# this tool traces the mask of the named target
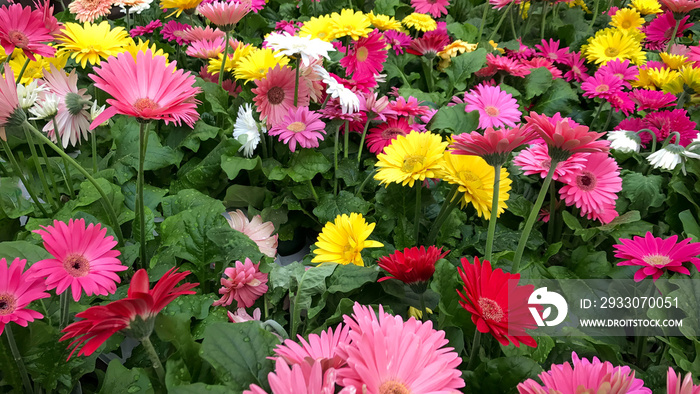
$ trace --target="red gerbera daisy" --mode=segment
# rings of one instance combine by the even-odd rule
[[[275,65],[275,68],[271,68],[264,79],[255,80],[257,87],[251,90],[256,96],[252,99],[255,103],[257,111],[261,114],[261,118],[265,118],[269,128],[283,121],[284,117],[294,105],[295,73],[292,69],[286,66]],[[307,84],[299,84],[297,107],[305,107],[309,105],[309,96]]]
[[[412,129],[408,122],[405,118],[401,117],[396,119],[389,119],[387,122],[369,130],[366,141],[369,151],[374,154],[379,154],[384,152],[384,148],[391,144],[396,137],[400,135],[406,135],[410,133]]]
[[[420,249],[416,247],[410,248],[405,248],[402,252],[397,250],[391,255],[382,257],[378,261],[378,265],[385,270],[392,276],[386,276],[378,280],[378,282],[384,281],[390,279],[397,279],[409,285],[416,293],[423,293],[427,288],[428,281],[431,279],[435,271],[435,265],[437,261],[447,255],[449,251],[442,252],[442,248],[438,248],[434,246],[429,246],[427,250],[422,245]]]
[[[382,33],[375,29],[374,31],[354,42],[347,54],[340,60],[340,64],[346,68],[346,75],[352,75],[361,79],[365,78],[369,76],[373,78],[382,71],[384,61],[388,58],[387,44],[383,37]]]
[[[450,37],[446,34],[426,34],[423,37],[414,39],[406,51],[409,53],[419,56],[437,56],[438,52],[442,51],[446,45],[450,43]]]
[[[448,13],[446,7],[450,5],[450,0],[411,0],[411,4],[414,9],[416,13],[427,14],[431,14],[434,18],[438,18]]]
[[[30,7],[24,7],[20,4],[13,4],[0,7],[0,44],[4,49],[6,54],[10,54],[15,48],[19,48],[31,60],[36,60],[34,54],[46,57],[53,57],[56,49],[46,44],[54,39],[44,21],[44,14],[39,10],[34,10]]]
[[[690,238],[677,242],[678,236],[674,235],[666,239],[654,237],[651,232],[647,232],[644,238],[636,236],[632,239],[619,239],[620,243],[615,245],[615,257],[626,260],[616,264],[622,266],[642,266],[635,274],[634,279],[638,282],[648,276],[652,276],[654,282],[667,270],[689,275],[689,270],[682,264],[690,262],[700,269],[700,258],[696,257],[700,254],[700,243],[692,243]]]
[[[24,327],[34,320],[43,318],[42,314],[36,311],[26,308],[32,301],[51,296],[45,292],[46,288],[43,279],[34,277],[30,270],[24,271],[27,260],[16,258],[9,265],[4,257],[0,261],[0,336],[3,332],[6,324],[14,322]]]
[[[476,256],[472,265],[466,258],[461,258],[462,268],[458,268],[459,275],[464,283],[463,292],[457,291],[462,300],[458,303],[472,315],[472,320],[480,333],[489,333],[503,345],[507,346],[511,342],[518,348],[521,343],[534,348],[538,343],[524,330],[536,327],[534,319],[528,308],[528,300],[534,289],[534,285],[518,286],[520,274],[511,274],[499,269],[493,270],[489,261],[480,262]]]
[[[517,127],[510,129],[505,128],[495,129],[488,127],[483,134],[478,132],[464,133],[454,136],[452,145],[449,146],[453,154],[460,154],[480,156],[492,166],[503,165],[512,151],[532,140],[535,136],[533,128],[523,128]]]
[[[574,205],[581,210],[582,216],[590,212],[601,210],[607,205],[614,204],[617,199],[617,194],[622,188],[622,180],[617,162],[606,153],[594,153],[587,157],[586,166],[576,173],[568,176],[563,180],[566,184],[561,187],[559,193],[567,205]]]

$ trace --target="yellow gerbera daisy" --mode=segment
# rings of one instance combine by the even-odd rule
[[[437,23],[430,15],[418,13],[415,12],[403,18],[401,23],[407,27],[414,28],[419,31],[424,32],[435,30],[437,27]]]
[[[343,9],[340,14],[335,12],[330,15],[330,33],[334,39],[342,37],[349,36],[354,40],[357,40],[361,37],[365,37],[373,30],[371,27],[370,20],[366,15],[359,11],[355,11],[350,9]]]
[[[474,206],[479,216],[490,219],[493,195],[494,169],[483,158],[476,156],[453,154],[447,150],[444,154],[444,162],[440,177],[448,183],[458,185],[458,190],[464,193],[460,202],[462,207],[470,203]],[[499,186],[498,217],[507,208],[506,201],[508,200],[512,182],[506,169],[501,167]]]
[[[239,64],[241,60],[258,49],[250,44],[239,43],[237,47],[228,55],[225,67],[225,71],[232,72]],[[221,63],[223,60],[223,54],[218,54],[217,58],[209,59],[208,68],[208,72],[212,74],[218,74],[221,69]]]
[[[642,64],[646,61],[645,52],[642,51],[640,42],[636,40],[628,32],[620,30],[610,30],[605,33],[589,38],[588,43],[585,48],[585,55],[588,60],[597,64],[605,65],[612,60],[618,59],[622,60],[627,59],[636,64]]]
[[[347,214],[338,215],[333,222],[327,222],[314,245],[318,248],[312,252],[316,255],[312,260],[313,263],[334,263],[346,265],[351,263],[360,266],[364,266],[361,252],[364,248],[379,247],[384,246],[380,242],[367,239],[370,235],[375,227],[375,223],[368,224],[361,214],[357,213],[352,213],[348,216]]]
[[[164,10],[167,9],[175,9],[175,11],[168,15],[168,17],[174,14],[179,17],[183,11],[189,14],[194,12],[196,7],[200,4],[202,0],[160,0],[160,8]]]
[[[526,2],[521,2],[519,6],[520,9],[519,10],[520,13],[523,17],[523,19],[527,19],[528,17],[528,13],[531,6],[531,2],[529,1],[524,1]]]
[[[642,26],[645,22],[644,18],[642,18],[640,14],[637,10],[629,8],[619,9],[612,17],[611,20],[610,25],[615,27],[621,30],[629,31],[630,30],[635,30]]]
[[[270,48],[260,49],[257,48],[248,55],[239,61],[235,68],[234,72],[236,79],[242,79],[248,81],[265,78],[266,75],[269,69],[278,65],[283,66],[289,63],[289,59],[285,56],[278,56],[279,51],[274,51]]]
[[[366,15],[369,19],[371,24],[378,29],[383,31],[390,30],[402,31],[404,30],[400,22],[395,19],[394,17],[381,14],[376,15],[372,12]]]
[[[153,56],[164,56],[166,59],[166,63],[168,63],[168,54],[163,51],[162,49],[158,49],[155,43],[149,46],[150,43],[149,40],[143,41],[139,38],[138,45],[136,41],[130,38],[129,44],[122,49],[122,53],[130,53],[136,61],[138,52],[142,52],[146,53],[148,49],[151,49]]]
[[[645,68],[638,68],[638,74],[636,79],[631,81],[631,86],[639,88],[643,88],[651,90],[656,90],[656,87],[653,82],[649,76],[648,70]]]
[[[49,70],[52,63],[59,71],[64,68],[69,58],[70,54],[64,50],[60,50],[56,52],[54,57],[47,58],[35,54],[36,61],[29,61],[20,81],[22,84],[26,85],[30,83],[35,79],[42,78],[45,70]],[[24,65],[27,58],[21,51],[17,51],[8,63],[12,69],[15,76],[18,76]]]
[[[112,28],[106,20],[99,24],[85,23],[82,26],[76,23],[65,23],[61,36],[59,36],[58,41],[62,42],[61,46],[72,53],[71,57],[81,64],[84,69],[89,61],[93,65],[100,65],[100,58],[107,58],[113,55],[115,56],[123,51],[123,47],[129,44],[129,37],[126,31],[121,27]]]
[[[377,156],[378,161],[375,165],[379,168],[373,179],[379,180],[381,184],[398,183],[412,187],[416,181],[421,182],[427,178],[434,178],[437,171],[441,169],[443,158],[443,153],[448,144],[439,135],[428,132],[422,133],[412,130],[407,136],[399,136]]]
[[[590,14],[591,12],[587,6],[584,0],[575,0],[573,1],[568,3],[569,7],[572,8],[578,6],[580,6],[584,12]]]
[[[646,70],[649,78],[656,88],[661,88],[676,79],[680,77],[680,75],[677,71],[665,68],[651,68]]]
[[[632,0],[630,6],[635,9],[643,15],[657,14],[662,13],[661,7],[660,3],[656,0]]]
[[[478,44],[471,44],[462,40],[456,39],[456,40],[444,47],[442,51],[438,52],[438,55],[441,59],[438,66],[441,69],[447,68],[451,62],[451,58],[463,53],[476,51]]]
[[[323,15],[318,17],[313,17],[308,21],[304,22],[303,26],[301,27],[299,32],[299,36],[304,37],[308,36],[312,38],[317,38],[322,40],[328,42],[332,41],[334,37],[331,33],[331,19],[329,15]]]
[[[680,73],[681,79],[683,84],[688,85],[696,94],[700,93],[700,69],[694,67],[689,65],[685,65],[680,69]]]
[[[677,70],[685,66],[690,64],[690,62],[686,56],[682,55],[674,55],[668,54],[664,52],[659,53],[662,60],[668,67],[672,69]]]

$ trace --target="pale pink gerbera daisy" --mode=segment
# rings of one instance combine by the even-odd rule
[[[346,68],[346,75],[355,75],[360,77],[369,76],[373,77],[382,71],[384,62],[388,56],[386,48],[387,44],[382,34],[376,29],[366,37],[362,37],[353,44],[346,56],[340,60],[340,64]]]
[[[453,154],[459,154],[479,156],[483,158],[489,164],[493,166],[502,165],[506,162],[512,151],[529,142],[535,137],[534,131],[530,128],[523,128],[517,127],[510,129],[505,128],[499,129],[495,129],[488,127],[483,134],[478,132],[464,133],[454,136],[452,145],[449,147]]]
[[[366,141],[367,146],[370,152],[374,154],[378,154],[383,153],[385,148],[388,146],[400,135],[404,136],[410,133],[412,129],[407,120],[402,117],[395,119],[389,119],[387,122],[380,125],[369,130]]]
[[[344,351],[347,355],[347,367],[338,371],[339,381],[346,387],[354,387],[358,392],[381,393],[449,393],[465,386],[458,367],[462,360],[452,348],[445,347],[448,343],[444,331],[435,331],[430,321],[423,323],[412,318],[405,322],[400,316],[393,316],[384,312],[383,307],[379,305],[379,317],[375,316],[373,309],[356,303],[353,309],[353,315],[344,317],[345,323],[350,326],[350,335],[351,345],[345,347]]]
[[[200,102],[194,98],[202,90],[193,86],[196,78],[190,73],[176,68],[176,61],[169,64],[164,56],[155,56],[149,48],[146,52],[138,52],[136,60],[130,53],[123,53],[94,69],[97,75],[90,73],[90,78],[95,82],[95,86],[110,94],[113,98],[106,100],[111,106],[94,119],[91,125],[91,130],[116,114],[122,114],[142,119],[164,120],[166,124],[173,122],[179,126],[183,121],[192,128],[199,117],[196,106]]]
[[[69,5],[69,11],[73,14],[75,14],[75,18],[82,23],[88,22],[92,23],[97,19],[103,16],[109,15],[111,12],[113,1],[111,0],[74,0]]]
[[[292,69],[286,66],[277,65],[276,67],[269,70],[265,78],[259,80],[255,80],[257,87],[251,90],[256,96],[252,99],[255,103],[257,111],[261,114],[261,118],[266,118],[267,125],[270,127],[283,121],[284,117],[288,114],[290,108],[294,108],[295,73]],[[299,84],[297,106],[302,107],[309,105],[309,96],[307,84]]]
[[[187,49],[186,54],[193,57],[202,59],[206,59],[217,58],[219,54],[222,54],[224,50],[224,38],[217,38],[211,41],[207,40],[193,41]]]
[[[196,27],[188,26],[177,33],[177,35],[188,42],[192,42],[196,41],[207,40],[212,41],[219,38],[225,39],[225,32],[217,28],[213,28],[209,26],[204,27],[194,26]],[[238,45],[236,40],[234,45],[232,38],[230,44],[232,48],[236,48]]]
[[[250,321],[261,321],[261,312],[260,308],[255,308],[252,316],[248,314],[245,308],[239,308],[234,312],[228,311],[227,314],[230,322],[235,323],[240,323]]]
[[[41,87],[48,89],[40,94],[41,98],[54,93],[59,99],[55,121],[58,130],[54,130],[54,121],[47,122],[43,129],[54,142],[59,138],[64,149],[69,145],[75,146],[82,138],[87,140],[91,117],[89,112],[91,96],[86,94],[87,89],[77,89],[78,76],[74,69],[67,77],[63,70],[58,70],[50,64],[50,72],[45,72]]]
[[[154,33],[156,29],[162,27],[162,22],[158,19],[152,21],[144,26],[136,26],[130,30],[130,36],[133,38],[147,34]]]
[[[0,77],[0,138],[6,141],[5,127],[10,120],[12,115],[18,110],[24,112],[20,107],[15,80],[14,74],[9,64],[5,64],[4,71],[4,77]]]
[[[695,242],[691,243],[690,237],[677,243],[678,236],[674,235],[666,239],[654,237],[651,232],[647,232],[644,238],[636,236],[632,239],[619,238],[620,244],[614,245],[615,257],[626,260],[616,264],[620,266],[642,266],[634,275],[634,280],[638,282],[651,275],[655,281],[667,270],[690,275],[690,271],[682,264],[690,262],[700,269],[700,258],[696,257],[700,254],[700,243]]]
[[[32,273],[31,269],[25,272],[26,260],[15,258],[9,265],[4,257],[0,261],[0,335],[2,335],[5,325],[10,322],[14,322],[24,327],[28,326],[28,322],[43,318],[41,313],[26,308],[32,301],[43,298],[50,297],[50,294],[45,292],[46,286],[41,278],[35,278]]]
[[[643,386],[644,382],[640,379],[635,378],[635,372],[627,366],[616,367],[610,362],[602,362],[594,356],[592,362],[585,358],[580,359],[574,351],[572,357],[573,368],[567,361],[563,364],[552,364],[550,371],[543,372],[539,376],[543,384],[542,386],[532,379],[527,380],[517,386],[518,392],[522,394],[574,393],[636,394],[652,394],[651,390]]]
[[[448,13],[446,7],[450,5],[450,0],[411,0],[411,5],[414,9],[416,13],[427,14],[431,14],[434,18],[438,18]]]
[[[683,379],[680,373],[676,374],[672,367],[669,367],[667,374],[667,394],[700,394],[700,386],[693,384],[692,374],[688,372]]]
[[[34,54],[46,57],[53,57],[56,49],[46,44],[54,39],[49,29],[44,22],[44,14],[39,10],[34,10],[30,7],[24,7],[20,4],[12,4],[9,6],[5,5],[0,8],[0,44],[4,48],[5,53],[9,54],[16,48],[21,49],[24,54],[32,60],[36,60]]]
[[[581,210],[582,215],[594,211],[602,210],[604,206],[614,204],[617,199],[617,194],[622,188],[622,181],[617,163],[613,158],[609,157],[607,153],[593,153],[588,156],[585,167],[579,171],[569,175],[563,179],[566,184],[560,188],[559,194],[568,206],[574,205]]]
[[[535,144],[521,151],[515,158],[513,163],[524,171],[525,175],[539,174],[541,178],[545,178],[551,166],[551,159],[548,152],[548,148],[546,144]],[[588,153],[576,153],[558,164],[552,179],[555,180],[574,174],[584,168],[587,161]]]
[[[259,271],[259,263],[254,265],[249,258],[246,258],[244,263],[236,261],[235,266],[226,268],[224,272],[228,279],[222,277],[221,282],[223,287],[219,289],[219,293],[223,296],[212,304],[215,306],[229,306],[235,299],[237,306],[247,308],[252,306],[258,298],[267,292],[268,288],[267,284],[268,280],[268,274]]]
[[[618,93],[622,91],[623,81],[613,74],[596,72],[593,76],[588,78],[581,84],[581,88],[584,92],[583,96],[590,98],[601,98],[606,100]]]
[[[289,339],[288,339],[274,349],[275,353],[290,365],[306,363],[320,362],[324,370],[331,368],[337,369],[345,365],[345,359],[339,355],[339,350],[341,346],[349,345],[350,341],[348,336],[349,332],[349,327],[345,326],[341,323],[334,329],[331,327],[319,334],[310,334],[307,341],[300,335],[297,336],[301,344]]]
[[[479,115],[479,128],[485,129],[489,127],[497,128],[506,126],[513,127],[520,121],[521,113],[518,109],[519,107],[516,101],[511,94],[505,92],[498,87],[481,84],[464,96],[467,104],[465,112],[478,111]]]
[[[282,122],[277,123],[269,130],[268,134],[272,136],[278,136],[280,142],[287,144],[293,153],[296,149],[297,142],[302,148],[317,148],[320,141],[324,140],[325,128],[325,124],[321,119],[321,115],[313,111],[309,111],[308,107],[300,107],[296,108],[290,108],[288,114],[283,118]]]
[[[275,258],[277,254],[278,239],[278,235],[272,235],[275,229],[272,222],[262,222],[261,215],[256,215],[249,221],[246,215],[240,210],[228,212],[228,222],[233,229],[243,233],[256,243],[261,253],[271,258]]]
[[[217,1],[209,3],[202,3],[197,7],[197,11],[209,20],[215,25],[225,31],[231,31],[240,20],[251,11],[251,3],[246,1],[241,2],[233,1]]]
[[[68,224],[55,220],[53,226],[41,226],[44,230],[35,230],[42,238],[44,247],[54,257],[39,261],[33,265],[32,269],[37,277],[46,277],[47,290],[56,289],[56,294],[61,294],[70,286],[75,302],[79,300],[82,292],[89,296],[94,294],[101,295],[113,294],[116,290],[116,283],[120,282],[120,277],[115,273],[129,269],[117,258],[121,252],[112,249],[118,244],[111,236],[105,237],[107,229],[91,223],[86,228],[84,219],[74,220],[70,219]]]

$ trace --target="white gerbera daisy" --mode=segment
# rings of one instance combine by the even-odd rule
[[[673,170],[677,165],[682,163],[684,159],[683,156],[685,152],[685,148],[675,144],[671,144],[649,155],[647,159],[654,168],[662,168],[668,170]]]
[[[322,57],[329,59],[328,52],[335,50],[332,44],[316,38],[293,36],[286,32],[281,33],[273,32],[267,36],[266,41],[268,46],[278,52],[275,56],[291,56],[300,55],[303,66],[309,66],[311,62]]]
[[[57,108],[60,100],[58,96],[54,93],[45,93],[42,98],[37,100],[33,106],[29,108],[29,112],[35,116],[28,119],[32,120],[47,119],[52,119],[57,113]]]
[[[641,139],[638,134],[632,131],[624,130],[616,130],[608,132],[608,141],[610,141],[610,148],[618,151],[626,153],[633,152],[639,152],[641,145]]]
[[[252,104],[247,103],[239,107],[238,112],[238,116],[235,122],[233,130],[233,137],[243,145],[239,150],[239,151],[243,150],[246,157],[251,157],[260,142],[260,136],[257,123],[253,116]],[[262,133],[266,133],[266,127],[261,125],[262,129]]]

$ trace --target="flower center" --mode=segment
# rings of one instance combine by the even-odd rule
[[[463,183],[467,184],[472,190],[476,190],[481,188],[483,184],[480,178],[470,171],[467,170],[459,172],[459,176]]]
[[[498,323],[502,321],[504,317],[504,313],[502,309],[499,304],[495,301],[488,298],[482,297],[478,300],[478,304],[482,312],[482,316],[484,319]]]
[[[621,28],[626,30],[631,28],[631,22],[627,20],[626,20],[621,23]]]
[[[68,274],[74,277],[83,277],[89,274],[90,269],[90,265],[88,260],[81,254],[70,254],[64,259],[63,266]]]
[[[394,380],[390,380],[381,384],[379,388],[379,394],[411,394],[411,390],[402,383],[398,381]]]
[[[551,159],[549,158],[546,159],[541,161],[540,164],[543,169],[549,170],[549,169],[551,165]]]
[[[289,130],[296,133],[300,132],[305,131],[306,127],[306,126],[303,122],[297,121],[288,125],[287,128]]]
[[[402,172],[411,173],[421,168],[424,160],[426,156],[420,155],[409,155],[404,158],[403,164],[401,168]]]
[[[395,127],[390,127],[382,131],[382,138],[389,140],[394,139],[396,136],[401,135],[406,135],[405,131],[399,128]]]
[[[604,52],[607,57],[614,57],[618,56],[619,52],[620,51],[616,48],[612,47],[607,47]]]
[[[354,244],[354,242],[349,242],[343,247],[342,256],[343,262],[354,263],[355,260],[359,252],[358,251]]]
[[[579,175],[578,175],[576,179],[576,183],[578,188],[584,191],[590,191],[596,188],[597,183],[597,179],[595,175],[589,171],[584,171]]]
[[[671,261],[670,257],[666,255],[652,254],[650,255],[644,256],[642,260],[646,263],[652,266],[664,266],[670,263]]]
[[[27,36],[22,32],[17,30],[12,30],[14,31],[10,31],[8,35],[11,42],[15,47],[23,49],[26,49],[29,43],[29,40]]]
[[[596,87],[595,91],[599,93],[607,92],[609,90],[609,86],[605,84],[601,84]]]
[[[149,98],[139,98],[134,102],[133,106],[135,110],[141,113],[142,112],[150,112],[155,109],[159,108],[159,106],[156,102]]]
[[[486,113],[488,115],[492,117],[496,117],[499,115],[500,111],[496,107],[492,106],[487,106],[483,109]]]
[[[369,52],[367,48],[363,46],[363,47],[358,48],[356,51],[356,56],[357,60],[363,62],[367,60]]]
[[[267,97],[270,104],[274,105],[278,105],[284,101],[285,95],[284,89],[278,86],[273,86],[275,87],[270,88],[267,93]]]
[[[16,298],[12,294],[6,293],[2,293],[0,296],[0,316],[4,315],[8,315],[14,312],[16,308]]]

